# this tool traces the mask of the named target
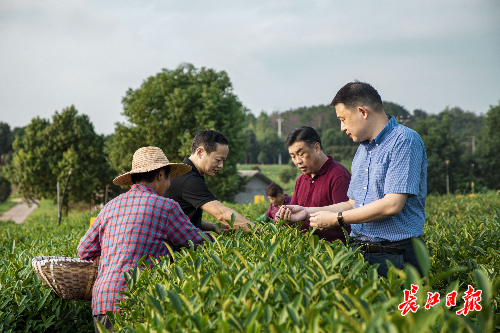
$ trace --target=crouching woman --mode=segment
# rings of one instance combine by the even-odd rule
[[[172,247],[188,247],[190,239],[195,245],[202,244],[204,240],[200,235],[201,230],[195,227],[181,209],[178,203],[162,196],[170,184],[170,179],[181,175],[189,171],[192,167],[181,163],[170,163],[161,149],[156,147],[142,147],[135,152],[132,163],[132,170],[114,179],[113,183],[117,185],[132,185],[130,190],[114,199],[104,206],[93,224],[80,241],[77,251],[80,259],[93,260],[100,255],[98,275],[92,292],[92,312],[97,333],[97,321],[101,322],[108,330],[112,330],[112,325],[106,315],[107,311],[118,312],[116,304],[120,291],[125,289],[124,272],[136,266],[140,258],[145,256],[151,266],[150,256],[158,259],[170,254],[164,243]]]

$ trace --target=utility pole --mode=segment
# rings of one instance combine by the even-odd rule
[[[449,193],[449,174],[448,172],[449,160],[444,161],[446,162],[446,191],[448,195]]]
[[[278,136],[280,139],[282,134],[281,131],[281,124],[283,121],[280,114],[278,114],[277,123],[278,121]],[[278,164],[281,165],[282,163],[282,157],[281,153],[279,153],[278,158]]]
[[[58,220],[59,222],[61,218],[61,214],[60,197],[60,183],[58,180],[57,185],[57,197],[58,213]]]

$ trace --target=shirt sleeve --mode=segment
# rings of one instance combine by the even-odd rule
[[[273,218],[272,215],[272,204],[270,204],[266,212],[265,211],[265,216],[270,217],[268,218]]]
[[[184,213],[177,202],[170,200],[170,207],[166,210],[167,215],[166,234],[167,242],[174,247],[189,247],[188,241],[191,240],[196,245],[204,244],[204,238],[200,235],[202,231],[194,226],[189,220],[189,219]],[[212,241],[215,239],[208,233],[204,234]]]
[[[415,197],[420,191],[420,180],[422,160],[424,156],[425,149],[423,143],[420,138],[410,137],[404,137],[397,141],[393,148],[389,165],[387,171],[384,186],[384,194],[393,193],[404,193]]]
[[[333,183],[331,187],[332,191],[331,193],[332,199],[332,204],[335,204],[348,201],[349,199],[348,195],[347,194],[349,188],[351,176],[346,170],[345,174],[344,172],[336,178],[333,181]]]
[[[82,238],[77,248],[77,254],[80,259],[85,260],[93,260],[97,257],[101,255],[101,249],[99,232],[99,228],[101,224],[101,219],[102,217],[100,213],[95,221]]]
[[[185,201],[189,203],[197,209],[206,203],[213,201],[218,200],[209,190],[207,186],[204,181],[199,177],[195,177],[193,176],[186,179],[183,184],[182,193],[182,197]]]
[[[351,178],[358,179],[356,178],[360,176],[357,174],[359,166],[358,165],[358,159],[357,157],[360,150],[359,146],[358,148],[351,164]],[[348,185],[347,195],[348,199],[355,200],[354,195],[354,182],[350,182],[349,187]]]

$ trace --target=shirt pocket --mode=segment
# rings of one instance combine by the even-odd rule
[[[368,192],[371,197],[373,201],[380,199],[384,196],[384,185],[388,167],[387,163],[382,162],[380,163],[375,163],[371,165],[370,172],[369,187]]]

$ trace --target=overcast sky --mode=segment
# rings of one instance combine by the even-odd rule
[[[111,134],[114,130],[114,123],[123,121],[121,100],[128,88],[136,89],[148,77],[160,72],[162,68],[173,69],[183,62],[226,71],[231,79],[235,93],[244,105],[257,115],[263,110],[270,112],[305,106],[328,104],[345,83],[357,79],[371,83],[379,92],[384,100],[401,104],[410,111],[420,108],[430,113],[437,113],[448,107],[458,106],[465,110],[483,113],[500,102],[500,0],[349,1],[345,0],[327,1],[214,1],[198,0],[156,1],[0,0],[0,120],[14,127],[27,125],[34,116],[50,118],[54,112],[74,104],[79,112],[89,115],[98,133]]]

